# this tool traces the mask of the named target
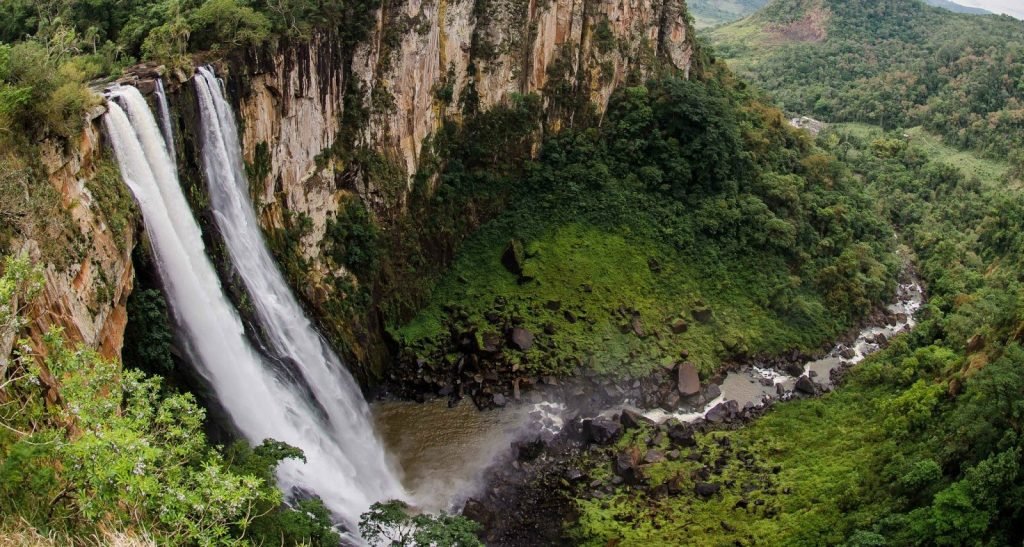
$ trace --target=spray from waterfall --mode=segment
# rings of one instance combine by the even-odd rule
[[[206,255],[199,226],[195,222],[178,181],[176,169],[154,117],[141,93],[133,87],[114,87],[110,92],[109,110],[104,120],[124,180],[138,200],[172,314],[187,353],[240,433],[252,444],[271,438],[302,448],[308,461],[285,460],[277,469],[278,482],[288,492],[316,494],[353,531],[359,515],[373,502],[402,495],[378,445],[367,449],[359,443],[376,441],[364,420],[358,403],[350,416],[351,435],[321,410],[339,401],[310,401],[306,392],[291,381],[278,377],[248,342],[239,316],[224,293],[216,272]],[[376,457],[375,462],[363,462],[364,457]],[[279,293],[267,297],[284,298]]]

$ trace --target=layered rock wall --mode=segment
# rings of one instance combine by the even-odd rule
[[[56,191],[76,233],[73,241],[55,243],[66,247],[67,260],[62,263],[48,259],[40,247],[54,243],[42,241],[46,234],[32,234],[13,245],[16,249],[27,254],[44,269],[45,284],[41,294],[26,312],[29,318],[28,333],[38,350],[43,350],[42,337],[52,327],[60,327],[69,341],[97,348],[104,357],[119,359],[127,320],[126,304],[135,278],[130,252],[135,243],[135,219],[133,211],[122,211],[128,219],[120,231],[113,229],[97,194],[108,196],[128,191],[123,188],[98,188],[102,184],[122,184],[118,177],[98,177],[97,173],[105,159],[102,147],[101,107],[89,112],[82,133],[70,143],[50,141],[42,143],[42,159],[48,181]]]

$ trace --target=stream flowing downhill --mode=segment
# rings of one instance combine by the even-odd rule
[[[256,351],[248,341],[240,317],[225,294],[215,270],[205,253],[200,229],[193,216],[177,178],[176,168],[149,105],[136,88],[119,86],[109,90],[109,110],[104,120],[123,178],[138,201],[177,330],[188,355],[241,435],[253,444],[271,438],[303,449],[307,462],[290,459],[280,463],[277,472],[279,484],[292,495],[317,494],[350,531],[354,530],[360,514],[376,501],[405,496],[374,432],[362,396],[300,314],[293,325],[280,325],[280,330],[310,329],[306,338],[319,352],[292,353],[292,363],[306,375],[309,386],[298,386],[294,380],[276,373],[274,367]],[[253,293],[273,302],[294,302],[288,292],[270,284]],[[274,325],[264,325],[267,331],[288,340]],[[236,263],[240,271],[257,267],[251,262]],[[220,127],[220,119],[206,119],[208,123]],[[254,223],[243,229],[259,230]],[[336,372],[326,370],[336,365]]]

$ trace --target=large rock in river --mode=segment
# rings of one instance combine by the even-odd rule
[[[589,438],[592,442],[603,445],[609,444],[617,440],[621,433],[622,427],[620,423],[603,417],[597,417],[589,422],[587,428],[589,434]]]
[[[695,365],[689,362],[685,362],[678,366],[678,391],[683,396],[691,396],[700,393],[700,381],[698,372]]]

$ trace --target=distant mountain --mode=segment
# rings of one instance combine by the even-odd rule
[[[747,17],[768,4],[770,0],[689,0],[688,5],[690,13],[694,16],[697,28],[706,28],[735,21]],[[965,6],[949,0],[921,0],[930,5],[945,9],[952,12],[976,15],[989,15],[993,13],[980,8]]]
[[[1009,158],[1024,167],[1024,85],[1024,22],[1007,17],[969,15],[938,9],[915,0],[774,0],[750,17],[712,30],[708,35],[718,57],[726,59],[737,73],[751,79],[772,95],[786,111],[832,122],[865,122],[889,129],[922,125],[944,137],[949,144],[975,150],[991,157]]]
[[[990,15],[992,12],[979,8],[966,6],[947,0],[923,0],[929,5],[945,9],[953,12],[960,13],[978,15]]]

